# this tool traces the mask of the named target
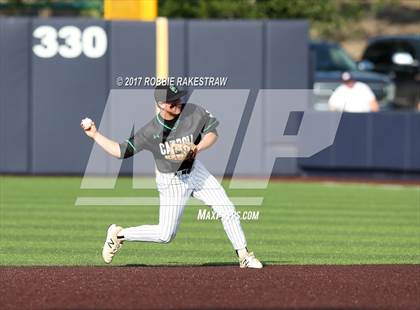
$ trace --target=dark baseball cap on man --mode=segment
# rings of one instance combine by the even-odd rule
[[[164,85],[160,85],[155,87],[154,97],[155,97],[156,102],[169,102],[174,101],[186,95],[187,91],[180,90],[174,85],[168,85],[162,86]]]

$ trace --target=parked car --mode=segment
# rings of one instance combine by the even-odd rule
[[[420,102],[420,35],[402,35],[398,36],[385,36],[372,38],[368,43],[362,57],[362,62],[368,62],[368,66],[372,68],[373,71],[381,73],[388,74],[394,82],[396,86],[396,94],[395,103],[397,108],[415,108]]]
[[[359,69],[358,65],[338,44],[324,41],[312,41],[310,45],[314,75],[313,85],[315,97],[314,109],[319,110],[328,110],[328,100],[333,91],[341,84],[341,74],[345,71],[349,71],[356,80],[366,83],[373,90],[381,109],[388,109],[391,105],[394,99],[395,91],[395,86],[391,79],[386,75],[372,72],[363,71]]]

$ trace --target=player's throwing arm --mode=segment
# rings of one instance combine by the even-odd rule
[[[104,136],[98,132],[95,123],[89,118],[84,118],[81,122],[81,126],[87,136],[93,139],[97,143],[107,152],[111,155],[115,157],[120,158],[121,156],[119,144],[117,142],[110,139]]]

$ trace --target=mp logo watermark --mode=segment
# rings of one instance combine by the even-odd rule
[[[277,158],[308,158],[333,144],[341,117],[341,112],[318,112],[313,110],[314,95],[312,89],[262,89],[252,95],[249,89],[198,89],[191,92],[187,101],[201,106],[212,113],[220,123],[217,129],[219,138],[216,144],[198,156],[211,173],[224,180],[224,186],[234,190],[266,189]],[[100,123],[96,120],[99,132],[116,141],[122,142],[153,119],[155,111],[154,89],[111,89]],[[159,197],[143,195],[142,189],[156,189],[156,185],[152,178],[156,168],[152,154],[148,152],[141,152],[133,157],[132,188],[139,190],[137,197],[109,197],[80,195],[74,204],[78,206],[99,205],[159,205]],[[114,189],[121,169],[122,161],[107,154],[95,143],[92,149],[80,188],[85,189]],[[236,206],[251,206],[256,207],[262,205],[264,199],[263,195],[253,196],[230,196]],[[251,210],[242,211],[241,218],[247,220],[258,218]],[[197,220],[211,220],[212,216],[200,210]],[[189,204],[201,204],[198,200],[190,199]],[[155,133],[154,139],[160,138],[161,134]]]

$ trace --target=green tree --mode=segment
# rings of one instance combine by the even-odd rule
[[[367,0],[363,1],[355,0],[186,0],[182,1],[176,0],[159,0],[159,15],[171,18],[189,18],[212,19],[306,19],[310,21],[313,28],[319,35],[330,38],[340,38],[348,33],[347,29],[347,25],[356,22],[367,13],[379,9],[385,5],[396,4],[399,0]]]

